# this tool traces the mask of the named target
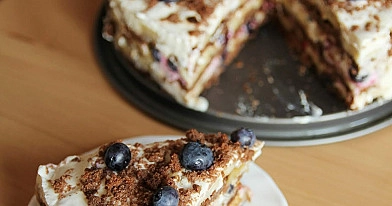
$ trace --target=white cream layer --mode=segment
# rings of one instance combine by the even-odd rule
[[[38,176],[41,180],[41,185],[44,195],[45,200],[49,206],[66,206],[71,205],[86,206],[88,205],[86,197],[82,191],[79,182],[81,177],[84,173],[85,169],[94,166],[100,168],[107,167],[104,165],[93,165],[96,161],[98,157],[98,148],[79,156],[70,156],[66,158],[57,165],[53,164],[41,165],[38,170]],[[225,168],[216,168],[221,171],[218,176],[213,176],[209,179],[205,179],[191,183],[184,175],[188,170],[183,169],[179,172],[171,174],[173,175],[177,188],[192,188],[193,183],[199,185],[201,189],[200,193],[196,193],[192,194],[192,205],[200,205],[205,200],[209,198],[213,192],[218,191],[224,184],[224,177],[230,174],[234,169],[250,162],[245,163],[241,161],[241,156],[244,155],[233,152],[231,155],[232,158]],[[65,174],[70,176],[66,180],[66,181],[70,188],[60,194],[56,193],[51,183]],[[257,142],[252,150],[256,151],[253,156],[254,161],[261,153],[262,142]],[[142,157],[144,153],[143,149],[134,147],[132,144],[127,146],[132,150],[138,150],[138,156]],[[106,193],[104,182],[102,182],[97,195],[100,196]],[[129,165],[141,169],[146,169],[145,165],[141,164]],[[145,164],[156,164],[145,159],[141,162]],[[150,144],[144,148],[152,147],[154,144]],[[163,142],[162,146],[168,144]]]
[[[195,57],[194,51],[203,50],[209,42],[216,30],[225,18],[233,11],[237,9],[242,4],[243,0],[205,0],[206,3],[210,2],[216,5],[212,14],[207,18],[203,17],[195,11],[175,3],[166,3],[162,1],[158,1],[154,6],[148,8],[148,1],[140,0],[110,0],[110,7],[117,11],[117,15],[123,17],[127,25],[137,35],[147,42],[154,42],[157,49],[162,52],[165,56],[176,56],[179,67],[189,69],[188,75],[192,75],[195,65],[188,65],[191,63],[195,64],[198,57]],[[171,15],[178,15],[180,21],[176,22],[165,20]],[[189,31],[197,31],[200,35],[191,35]],[[196,23],[192,23],[187,19],[192,19],[200,22]],[[182,76],[186,76],[184,73]]]
[[[341,32],[341,40],[344,48],[353,58],[360,69],[360,74],[368,74],[375,70],[382,70],[391,69],[392,65],[388,65],[388,59],[392,57],[388,55],[388,52],[392,46],[391,42],[392,22],[392,6],[390,3],[389,7],[382,6],[386,0],[372,1],[363,0],[351,1],[343,6],[344,5],[338,6],[338,2],[347,2],[347,0],[336,0],[336,3],[332,6],[326,6],[324,1],[316,0],[308,0],[320,10],[324,19],[328,19],[333,25],[335,28],[339,28]]]
[[[382,6],[383,1],[367,1],[363,0],[350,2],[338,0],[331,6],[326,6],[325,1],[315,0],[304,0],[313,5],[319,10],[321,15],[324,20],[328,20],[341,34],[340,39],[344,49],[349,55],[338,53],[335,48],[325,50],[330,53],[323,58],[330,58],[325,60],[334,65],[336,70],[345,80],[345,85],[334,85],[344,91],[347,85],[353,97],[351,109],[360,109],[377,99],[390,99],[392,95],[392,66],[391,64],[392,58],[388,52],[392,49],[391,35],[392,29],[392,7],[391,3],[388,8]],[[328,35],[312,17],[307,10],[306,6],[299,1],[295,0],[279,0],[287,10],[294,16],[301,25],[304,31],[311,41],[316,44],[324,42],[327,39]],[[349,75],[349,70],[352,65],[347,64],[351,56],[358,67],[359,76],[368,76],[367,80],[363,82],[354,82]],[[313,51],[310,55],[318,55],[317,51]],[[339,45],[332,45],[332,47],[336,47]]]

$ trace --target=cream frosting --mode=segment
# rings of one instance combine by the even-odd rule
[[[209,15],[183,5],[175,3],[166,3],[163,1],[158,1],[152,6],[148,5],[149,1],[141,0],[131,0],[127,1],[119,0],[110,0],[110,7],[114,9],[118,16],[122,16],[123,20],[132,31],[146,42],[154,42],[156,47],[166,56],[175,56],[180,67],[187,71],[181,74],[187,80],[192,78],[196,62],[194,60],[199,58],[201,54],[193,51],[203,50],[209,42],[216,30],[225,18],[243,4],[244,0],[233,1],[229,0],[211,0],[213,1],[202,0],[206,5],[210,4],[215,5],[213,9]],[[176,16],[176,20],[172,21],[168,20],[172,16]]]
[[[156,82],[179,103],[187,107],[203,112],[207,110],[209,103],[201,94],[223,70],[222,66],[230,61],[248,37],[248,33],[236,37],[230,36],[234,34],[249,21],[253,21],[256,26],[260,25],[265,17],[265,13],[261,10],[264,0],[200,0],[171,2],[167,3],[163,1],[151,0],[109,0],[109,16],[112,21],[116,22],[115,43],[125,55],[140,70],[149,73]],[[159,52],[160,60],[152,58],[151,48]],[[224,59],[223,55],[230,56],[228,61]],[[175,69],[167,67],[169,62]],[[216,65],[217,57],[222,60]]]
[[[392,45],[391,39],[392,31],[392,3],[385,1],[347,1],[337,0],[333,1],[307,0],[300,1],[294,0],[279,0],[290,13],[298,21],[308,38],[315,44],[322,44],[332,36],[339,39],[344,50],[339,48],[341,44],[333,44],[323,51],[324,53],[322,57],[328,64],[333,65],[335,71],[345,82],[335,82],[335,87],[339,89],[343,97],[352,96],[351,109],[361,109],[378,98],[383,99],[389,99],[392,94],[391,86],[391,82],[387,83],[392,73],[391,57]],[[306,4],[314,6],[318,11],[323,21],[327,20],[334,27],[335,32],[330,33],[320,26],[317,19],[314,19],[307,7]],[[367,76],[366,80],[362,82],[357,82],[352,80],[349,74],[352,67],[358,67],[358,76]],[[311,49],[307,54],[313,57],[313,61],[319,61],[317,56],[319,52]],[[317,64],[320,71],[327,69]],[[349,94],[345,94],[346,87],[350,88]],[[352,61],[350,59],[354,60],[355,64],[347,64]]]
[[[384,0],[374,1],[361,0],[355,1],[337,0],[329,6],[323,5],[323,1],[309,0],[313,3],[317,3],[319,9],[324,17],[328,19],[333,24],[335,28],[339,28],[341,33],[341,39],[344,48],[354,59],[360,69],[360,73],[366,74],[376,70],[382,70],[391,69],[387,59],[392,57],[387,53],[391,49],[392,13],[392,3]]]
[[[75,155],[67,157],[57,165],[53,164],[43,165],[39,166],[37,179],[47,204],[51,206],[74,205],[89,205],[85,195],[82,191],[80,180],[82,176],[87,168],[106,168],[99,156],[99,148],[95,149],[82,155]],[[254,152],[251,159],[244,162],[244,154],[233,152],[229,155],[230,159],[225,167],[219,167],[215,169],[222,172],[214,172],[214,175],[209,178],[192,181],[188,179],[185,173],[189,173],[188,169],[182,168],[181,170],[170,175],[174,181],[177,189],[183,188],[186,189],[192,188],[195,184],[200,186],[200,192],[191,194],[192,205],[200,205],[204,200],[209,198],[213,192],[218,191],[225,183],[224,177],[230,174],[236,168],[243,167],[242,171],[237,171],[235,182],[246,171],[247,165],[261,154],[262,142],[257,141],[254,147],[251,148]],[[157,164],[149,160],[144,157],[144,151],[159,144],[162,146],[168,145],[167,141],[162,143],[155,143],[143,146],[132,144],[127,144],[131,151],[133,150],[141,160],[127,167],[134,167],[144,171],[149,164]],[[67,186],[63,187],[62,191],[57,191],[52,184],[57,181],[65,181]],[[96,195],[99,196],[106,194],[105,183],[103,180]]]

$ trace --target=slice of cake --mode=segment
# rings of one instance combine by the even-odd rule
[[[290,37],[290,43],[295,45],[298,51],[310,61],[316,68],[319,75],[328,79],[328,86],[332,87],[346,102],[349,107],[354,110],[360,109],[378,99],[391,99],[392,95],[392,1],[385,0],[290,0],[278,0],[277,8],[280,20]]]
[[[82,155],[69,156],[58,164],[49,164],[39,166],[36,184],[36,195],[38,202],[42,205],[171,205],[193,205],[197,206],[204,205],[239,205],[250,200],[251,195],[250,190],[240,182],[240,178],[247,171],[249,164],[259,156],[264,143],[256,139],[252,131],[244,127],[232,133],[230,137],[223,133],[211,134],[206,134],[193,130],[187,131],[185,137],[175,140],[169,140],[143,145],[138,143],[134,144],[127,144],[122,141],[118,141],[107,144]]]
[[[104,23],[103,35],[105,39],[112,41],[118,50],[133,63],[136,68],[146,73],[179,103],[194,109],[204,111],[208,108],[208,101],[199,94],[206,89],[223,70],[222,66],[230,63],[249,36],[252,31],[256,29],[264,22],[265,12],[269,7],[265,0],[139,0],[107,0],[107,11]]]

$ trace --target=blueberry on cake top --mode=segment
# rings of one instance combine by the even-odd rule
[[[144,145],[139,143],[129,144],[120,140],[106,144],[86,153],[67,157],[58,164],[48,164],[39,166],[36,184],[36,197],[40,205],[56,206],[67,205],[87,205],[91,206],[100,205],[178,205],[182,206],[219,205],[239,205],[250,200],[251,192],[248,187],[241,184],[240,179],[248,169],[250,163],[254,161],[260,154],[264,143],[255,139],[253,146],[245,145],[240,141],[234,140],[224,133],[204,134],[193,129],[186,132],[185,136],[176,140],[169,140]]]

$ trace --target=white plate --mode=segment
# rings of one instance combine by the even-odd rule
[[[288,204],[283,194],[275,183],[273,179],[263,169],[252,163],[250,166],[249,172],[245,173],[241,181],[245,185],[251,188],[253,193],[252,202],[247,206],[257,206],[261,205],[266,206],[287,206]],[[153,143],[151,142],[161,141],[169,139],[177,139],[182,136],[141,136],[139,137],[130,138],[123,141],[129,144],[133,144],[137,142],[144,144]],[[37,201],[34,195],[28,205],[29,206],[39,206]]]

